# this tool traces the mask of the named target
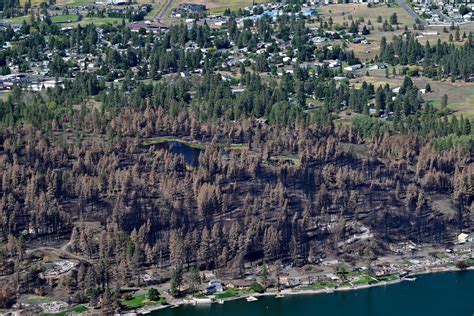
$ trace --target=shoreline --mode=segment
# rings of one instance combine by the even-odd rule
[[[473,271],[474,267],[469,267],[464,270],[461,270],[456,267],[441,267],[439,268],[432,268],[428,270],[410,273],[406,276],[392,281],[383,281],[372,284],[366,284],[355,286],[347,286],[335,288],[302,290],[298,290],[286,289],[279,292],[269,292],[249,294],[221,299],[224,302],[245,299],[250,296],[258,297],[275,296],[279,294],[285,295],[307,295],[328,294],[332,294],[336,292],[349,291],[355,291],[377,287],[397,284],[403,282],[406,277],[413,277],[431,274],[450,272]],[[196,303],[192,300],[186,301],[181,300],[168,305],[153,306],[136,310],[137,315],[144,315],[157,310],[174,307],[178,307],[182,305],[193,305],[216,304],[217,300],[211,303]]]

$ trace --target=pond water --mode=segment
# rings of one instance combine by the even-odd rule
[[[182,142],[176,141],[166,141],[161,143],[154,145],[156,149],[164,149],[170,152],[170,153],[183,156],[186,163],[191,165],[195,167],[199,166],[199,156],[203,149],[192,147]]]

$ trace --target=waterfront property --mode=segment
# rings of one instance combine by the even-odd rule
[[[223,304],[217,304],[198,306],[182,306],[178,308],[155,311],[152,315],[166,316],[203,315],[249,316],[264,315],[280,316],[289,315],[333,315],[370,316],[421,315],[439,316],[443,315],[471,316],[474,310],[474,302],[472,298],[474,279],[474,270],[465,272],[454,272],[431,274],[418,277],[416,282],[404,282],[386,286],[382,286],[359,290],[334,292],[329,294],[305,295],[288,295],[282,299],[277,299],[272,296],[260,297],[257,301],[249,303],[245,300],[230,301]]]

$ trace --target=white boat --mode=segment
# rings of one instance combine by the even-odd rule
[[[256,301],[258,300],[256,297],[252,296],[249,296],[245,299],[249,302]]]
[[[278,294],[274,297],[277,298],[283,298],[286,297],[282,294]]]
[[[406,277],[402,279],[408,281],[412,282],[416,281],[416,277],[411,278],[407,277]]]
[[[218,302],[218,304],[224,304],[224,300],[220,299],[216,302]]]

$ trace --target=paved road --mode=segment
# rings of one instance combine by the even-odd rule
[[[427,24],[425,20],[416,14],[410,6],[406,4],[407,3],[403,0],[397,0],[397,3],[406,11],[409,16],[413,18],[414,22],[417,18],[419,20],[421,25],[426,26]]]
[[[174,0],[166,0],[166,2],[161,9],[155,18],[160,22],[164,15],[166,13],[173,1]]]

